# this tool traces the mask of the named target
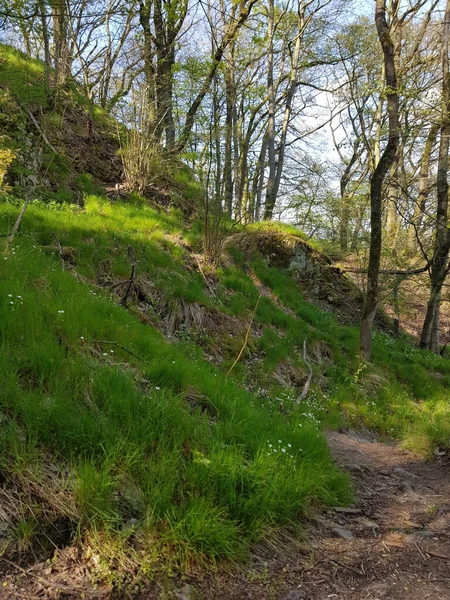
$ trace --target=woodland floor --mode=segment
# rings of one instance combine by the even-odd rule
[[[355,489],[355,506],[325,510],[311,521],[301,547],[294,551],[292,542],[286,534],[286,545],[278,543],[276,547],[266,544],[256,550],[252,564],[244,570],[204,575],[198,574],[182,581],[174,579],[153,584],[137,596],[141,599],[216,600],[261,599],[274,600],[326,599],[349,600],[448,600],[450,596],[450,462],[444,455],[428,463],[393,443],[378,441],[373,434],[351,432],[344,433],[331,432],[327,438],[336,461],[351,474]],[[0,599],[41,598],[126,598],[105,586],[94,589],[89,583],[89,571],[74,548],[57,549],[53,561],[26,566],[19,562],[1,560],[0,575],[2,581]]]

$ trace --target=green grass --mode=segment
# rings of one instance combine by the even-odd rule
[[[47,102],[47,97],[44,84],[44,65],[42,61],[34,59],[24,53],[5,44],[0,44],[0,81],[2,85],[9,89],[13,95],[18,101],[27,105],[38,105],[45,106]]]
[[[128,277],[127,246],[132,243],[139,259],[138,273],[147,277],[164,293],[168,303],[182,298],[187,302],[211,303],[199,276],[185,269],[182,249],[164,235],[183,234],[183,223],[177,214],[162,215],[148,207],[130,204],[111,204],[100,198],[88,197],[86,210],[39,203],[31,204],[14,245],[14,251],[0,261],[0,371],[4,377],[0,394],[0,447],[4,456],[2,468],[13,475],[44,451],[50,454],[56,464],[69,465],[68,489],[75,499],[81,531],[119,531],[132,517],[141,535],[158,543],[160,550],[178,561],[232,559],[244,556],[252,543],[274,527],[299,521],[312,504],[342,504],[351,500],[348,480],[332,464],[326,443],[315,422],[297,407],[288,416],[269,409],[264,402],[191,352],[187,344],[168,343],[156,329],[143,323],[88,280],[94,279],[98,263],[109,259],[113,275]],[[55,235],[62,244],[76,249],[78,278],[63,269],[55,244]],[[9,230],[19,208],[12,202],[0,206],[0,234]],[[268,304],[266,321],[277,321],[277,312]],[[205,401],[197,405],[188,398],[192,389]]]

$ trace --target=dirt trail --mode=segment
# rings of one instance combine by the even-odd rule
[[[350,472],[355,486],[356,499],[354,507],[326,510],[316,516],[309,531],[308,540],[298,552],[292,552],[292,544],[287,537],[286,552],[279,548],[263,547],[256,552],[253,564],[242,571],[233,573],[229,571],[207,576],[200,574],[183,582],[173,580],[168,587],[156,582],[139,595],[139,599],[169,598],[175,600],[330,600],[450,600],[450,464],[448,459],[438,458],[432,462],[426,462],[393,444],[377,442],[371,434],[331,432],[328,436],[330,447],[337,463]],[[93,593],[88,583],[88,571],[74,555],[70,564],[61,558],[65,553],[60,553],[50,570],[48,564],[36,565],[27,572],[11,569],[3,580],[0,598],[77,598],[94,596],[106,599],[112,597],[107,586]],[[58,595],[56,582],[66,583]],[[85,595],[76,592],[81,589],[87,591]]]
[[[447,461],[424,462],[411,453],[401,450],[398,446],[374,441],[374,437],[351,433],[346,435],[333,432],[328,435],[330,446],[336,461],[351,472],[357,496],[356,508],[360,513],[329,511],[320,524],[323,530],[323,536],[314,554],[318,561],[318,571],[310,579],[311,598],[330,598],[352,600],[375,599],[434,600],[450,600],[450,466]],[[314,581],[315,576],[327,580],[322,582]],[[344,537],[332,538],[329,533]],[[337,527],[329,526],[335,522]]]

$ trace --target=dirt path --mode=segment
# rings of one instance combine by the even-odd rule
[[[402,450],[396,446],[375,442],[370,437],[352,433],[346,435],[334,432],[329,434],[329,443],[337,462],[351,472],[358,498],[356,505],[357,513],[329,511],[320,524],[324,534],[313,556],[319,561],[318,572],[311,576],[309,585],[311,597],[319,600],[330,598],[351,600],[376,599],[423,600],[429,598],[435,600],[450,600],[450,464],[438,461],[425,463],[413,454]],[[322,582],[314,581],[315,576],[327,580]],[[343,537],[333,538],[329,533]]]
[[[308,540],[297,552],[292,552],[292,540],[286,539],[286,553],[281,546],[263,546],[256,554],[253,564],[243,571],[196,577],[183,582],[155,583],[138,596],[143,600],[162,598],[176,600],[330,600],[450,600],[450,463],[443,459],[427,463],[395,445],[378,442],[372,436],[349,432],[345,434],[332,432],[328,437],[331,450],[338,464],[349,471],[353,479],[357,498],[354,506],[344,509],[330,509],[316,516],[309,531]],[[53,567],[34,565],[32,576],[11,569],[4,579],[0,598],[52,598],[111,597],[107,586],[95,593],[88,583],[88,572],[75,555],[70,565],[64,559],[53,561]],[[85,596],[69,591],[76,572],[79,577],[75,588],[87,590]],[[69,587],[55,594],[56,581],[63,582]]]

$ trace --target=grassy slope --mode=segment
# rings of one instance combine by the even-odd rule
[[[144,324],[100,290],[86,283],[99,260],[110,257],[115,272],[122,275],[129,270],[124,258],[126,246],[132,242],[140,258],[139,270],[155,280],[170,300],[180,296],[208,301],[199,277],[184,270],[180,248],[163,237],[179,227],[176,217],[161,217],[149,207],[114,206],[91,197],[87,212],[33,205],[28,212],[13,252],[0,262],[0,371],[2,375],[0,437],[3,473],[13,480],[28,469],[38,469],[43,452],[51,452],[53,464],[62,465],[58,478],[69,468],[63,491],[74,497],[76,509],[74,519],[80,522],[84,531],[94,528],[120,531],[131,518],[143,536],[142,544],[154,544],[155,537],[181,559],[198,556],[233,558],[245,554],[249,543],[267,532],[272,526],[297,520],[313,502],[340,503],[350,500],[347,480],[331,463],[326,443],[313,418],[298,407],[287,416],[267,408],[260,400],[203,360],[201,351],[188,342],[170,344],[152,327]],[[78,279],[62,269],[52,234],[78,250]],[[17,206],[2,204],[0,230],[7,231],[17,213]],[[121,347],[100,342],[117,342]]]

